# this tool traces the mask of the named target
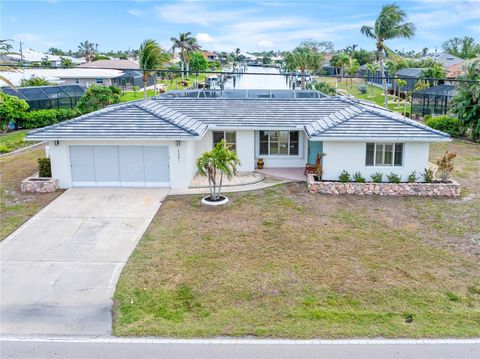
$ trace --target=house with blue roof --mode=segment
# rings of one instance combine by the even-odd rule
[[[450,141],[449,135],[368,102],[341,96],[326,96],[316,91],[272,90],[188,90],[168,92],[151,99],[113,105],[71,120],[30,132],[26,139],[47,141],[53,177],[58,179],[61,188],[80,186],[162,186],[186,190],[196,172],[196,159],[223,139],[236,152],[241,162],[239,171],[255,171],[258,159],[263,159],[265,168],[304,168],[306,164],[314,162],[318,154],[324,154],[322,160],[323,180],[337,180],[343,170],[353,173],[360,172],[369,180],[369,175],[379,171],[385,175],[393,172],[405,179],[413,171],[421,172],[428,168],[429,143]]]

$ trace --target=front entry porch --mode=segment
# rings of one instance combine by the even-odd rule
[[[272,177],[276,178],[289,180],[294,181],[306,181],[307,177],[304,173],[304,167],[274,168],[270,167],[270,168],[257,169],[256,171],[262,174],[267,177]]]

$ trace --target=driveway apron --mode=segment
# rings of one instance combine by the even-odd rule
[[[1,283],[0,304],[0,335],[108,335],[111,331],[111,320],[112,298],[121,270],[168,193],[168,189],[154,188],[74,188],[68,190],[22,226],[0,244],[0,279]]]

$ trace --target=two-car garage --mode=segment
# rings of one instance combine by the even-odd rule
[[[114,186],[137,187],[170,187],[169,149],[168,146],[146,146],[124,145],[69,145],[69,152],[72,186]]]

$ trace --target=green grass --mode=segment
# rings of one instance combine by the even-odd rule
[[[26,141],[24,140],[28,130],[22,130],[0,135],[0,153],[7,153],[30,145],[36,142],[31,141]]]
[[[22,224],[29,219],[60,194],[63,192],[61,190],[51,193],[24,193],[20,191],[20,182],[24,179],[38,171],[37,164],[37,159],[45,156],[45,148],[35,148],[26,150],[20,153],[7,156],[0,158],[0,176],[1,180],[0,185],[0,241],[5,238]]]
[[[121,101],[121,102],[125,102],[143,99],[144,98],[144,94],[143,90],[140,90],[135,93],[132,91],[126,91],[122,92]],[[147,90],[147,97],[151,97],[155,95],[155,92],[152,90]]]
[[[457,199],[395,198],[348,196],[324,196],[307,193],[303,184],[280,185],[262,191],[229,194],[230,202],[226,207],[209,209],[199,205],[201,196],[179,196],[166,199],[123,271],[116,290],[113,330],[115,335],[153,335],[179,337],[243,336],[304,338],[377,337],[478,337],[480,333],[480,254],[478,243],[480,208],[480,145],[456,142],[432,146],[432,159],[437,158],[447,148],[458,153],[456,174],[465,174],[465,189],[476,197]]]
[[[342,82],[338,83],[338,89],[344,90],[349,94],[359,99],[365,100],[373,102],[378,105],[384,107],[385,102],[384,97],[383,89],[376,86],[367,85],[368,89],[366,94],[362,94],[358,89],[358,85],[362,83],[365,84],[365,82],[357,79],[353,79],[352,85],[350,79],[343,79]],[[389,95],[389,109],[403,114],[404,107],[403,98],[400,102],[396,101],[394,103],[393,95]],[[321,78],[318,80],[323,81],[335,86],[336,79],[332,78]],[[411,103],[407,102],[407,109],[406,111],[410,113],[410,104]]]

